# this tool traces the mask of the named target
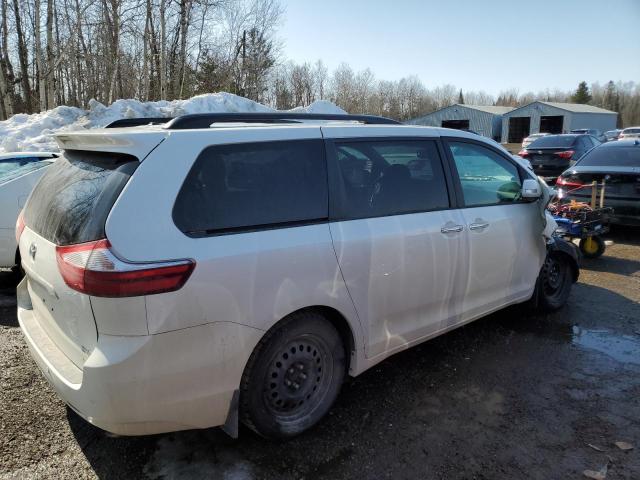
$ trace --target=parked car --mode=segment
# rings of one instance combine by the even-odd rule
[[[571,162],[575,162],[591,149],[601,144],[595,137],[589,135],[579,134],[561,134],[559,135],[549,135],[538,139],[531,143],[527,148],[520,151],[518,155],[530,161],[533,168],[537,175],[554,179],[571,165]]]
[[[640,138],[640,127],[631,127],[623,130],[622,131],[619,136],[619,139],[629,139]]]
[[[0,268],[15,268],[20,264],[19,259],[15,231],[16,220],[20,211],[24,205],[30,192],[44,172],[44,168],[51,164],[58,154],[47,152],[21,152],[17,153],[0,153]]]
[[[613,207],[612,223],[632,225],[640,225],[640,140],[620,140],[619,141],[605,144],[589,152],[575,165],[563,173],[557,180],[558,193],[561,197],[589,203],[591,199],[592,187],[592,182],[605,183],[604,196],[604,207]]]
[[[603,143],[607,141],[606,137],[600,130],[594,129],[575,129],[570,131],[570,133],[577,134],[591,135],[592,136],[596,138],[601,142]]]
[[[544,211],[549,199],[547,188],[524,165],[491,140],[466,132],[402,125],[380,117],[271,113],[267,114],[206,114],[181,116],[164,125],[69,132],[56,136],[64,155],[46,172],[28,201],[16,227],[26,276],[18,287],[18,319],[34,359],[60,396],[86,420],[112,433],[134,435],[222,425],[231,435],[237,435],[238,419],[266,438],[289,438],[313,426],[328,412],[346,375],[358,375],[389,356],[511,304],[530,301],[547,310],[562,308],[578,275],[575,247],[550,235],[554,222]]]
[[[522,146],[523,149],[530,145],[532,142],[541,137],[549,135],[548,133],[536,133],[530,135],[523,139]]]
[[[619,137],[622,131],[622,129],[614,129],[616,130],[612,130],[605,132],[606,141],[613,141],[618,140]]]

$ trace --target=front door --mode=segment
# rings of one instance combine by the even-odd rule
[[[329,224],[341,271],[362,323],[367,331],[367,354],[369,358],[396,350],[411,341],[439,331],[442,322],[459,314],[461,295],[460,287],[466,277],[464,257],[466,253],[463,219],[459,211],[451,208],[452,202],[436,140],[409,140],[345,139],[329,142],[328,156],[335,169],[334,221]]]
[[[542,235],[542,219],[537,202],[524,201],[520,198],[523,175],[528,175],[513,161],[497,150],[470,140],[451,140],[447,142],[459,181],[463,221],[468,232],[469,252],[468,276],[464,296],[462,321],[477,317],[511,303],[527,299],[533,292],[537,276],[545,254],[545,246]]]

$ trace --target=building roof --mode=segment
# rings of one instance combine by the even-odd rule
[[[532,105],[538,103],[550,106],[556,108],[575,113],[588,113],[611,114],[618,114],[615,112],[601,108],[590,105],[584,104],[568,103],[554,102],[534,101],[530,103],[517,108],[508,113],[514,112],[512,111],[523,109]]]
[[[586,104],[567,103],[551,102],[539,102],[558,108],[563,109],[574,112],[581,113],[603,113],[616,114],[617,112],[612,111]]]
[[[511,111],[515,109],[513,107],[493,106],[470,105],[466,104],[457,104],[448,105],[437,110],[420,116],[409,120],[404,123],[411,124],[421,119],[442,111],[448,109],[458,107],[468,108],[477,110],[495,115],[502,115]]]
[[[509,112],[515,109],[513,107],[501,106],[489,106],[475,105],[459,104],[455,104],[455,106],[459,106],[466,107],[478,110],[497,115],[501,115]]]

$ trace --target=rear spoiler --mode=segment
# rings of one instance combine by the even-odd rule
[[[122,153],[132,155],[142,160],[159,144],[168,136],[169,132],[163,130],[137,131],[96,129],[92,130],[58,133],[53,136],[62,150],[81,150]]]

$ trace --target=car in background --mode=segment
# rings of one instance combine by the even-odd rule
[[[604,180],[604,206],[614,208],[610,222],[627,225],[640,225],[640,140],[621,140],[604,144],[590,151],[577,163],[569,169],[561,174],[556,183],[559,198],[589,203],[591,199],[593,180],[601,184]]]
[[[558,135],[549,135],[539,138],[533,142],[525,149],[521,150],[518,154],[521,157],[529,160],[536,174],[543,177],[548,180],[554,179],[590,150],[601,144],[599,140],[591,135],[579,134],[560,134]]]
[[[640,127],[628,127],[630,128],[626,128],[620,133],[619,138],[620,140],[625,139],[635,139],[640,138]]]
[[[618,140],[620,135],[622,131],[622,129],[616,129],[605,132],[606,141],[613,141]]]
[[[8,268],[17,269],[19,265],[19,257],[15,233],[16,220],[31,191],[48,166],[57,158],[58,154],[50,152],[21,152],[19,153],[8,153],[0,154],[0,268]]]
[[[574,129],[569,132],[570,133],[575,134],[579,134],[590,135],[596,138],[601,142],[606,142],[606,137],[600,130],[594,129]]]
[[[532,142],[544,136],[551,135],[548,133],[534,133],[536,134],[532,134],[525,138],[524,139],[522,143],[522,147],[523,149],[530,145]]]

